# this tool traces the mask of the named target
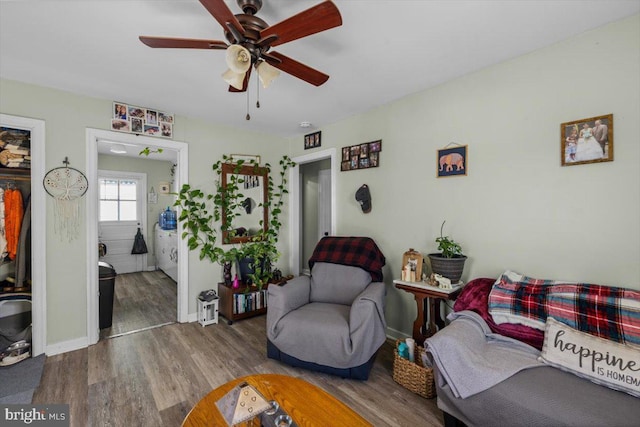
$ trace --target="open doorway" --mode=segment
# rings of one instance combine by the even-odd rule
[[[336,176],[338,164],[336,149],[332,148],[291,159],[296,163],[296,167],[292,168],[290,174],[290,248],[290,269],[293,275],[308,274],[307,262],[318,240],[325,235],[334,235],[336,227]]]
[[[159,247],[156,234],[159,214],[168,207],[174,210],[172,194],[188,180],[188,159],[187,144],[181,142],[93,129],[87,129],[87,179],[95,184],[89,187],[87,194],[88,309],[87,314],[89,344],[95,344],[100,337],[119,335],[176,321],[183,322],[188,321],[188,279],[187,256],[182,259],[179,254],[188,254],[186,243],[178,237],[180,229],[172,230],[174,239],[173,249],[174,265],[170,275],[159,269]],[[104,328],[104,319],[99,316],[99,283],[111,273],[106,267],[98,268],[99,252],[105,249],[100,240],[109,240],[106,250],[121,271],[116,270],[115,281],[116,293],[112,327]],[[148,254],[131,254],[133,238],[132,229],[139,226],[148,249]],[[114,145],[118,145],[118,151],[126,151],[127,156],[115,158],[109,150]],[[144,148],[149,148],[150,156],[138,155]],[[126,311],[131,312],[128,320],[118,316]],[[138,209],[142,215],[135,215],[131,212]],[[99,183],[103,179],[104,189]]]

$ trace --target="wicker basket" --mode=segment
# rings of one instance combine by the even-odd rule
[[[424,348],[416,345],[414,353],[415,355],[415,363],[412,362],[399,356],[397,348],[401,341],[397,339],[394,351],[393,376],[393,380],[409,390],[421,396],[429,399],[435,397],[436,393],[434,380],[433,369],[423,367],[421,355]]]

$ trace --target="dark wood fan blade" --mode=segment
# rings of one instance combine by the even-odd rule
[[[226,42],[215,40],[189,39],[181,38],[157,37],[143,36],[139,36],[139,39],[146,45],[153,48],[182,48],[205,49],[226,49],[228,46]]]
[[[239,32],[244,35],[244,29],[240,23],[232,12],[225,3],[224,0],[200,0],[201,3],[209,12],[220,24],[226,31],[228,22]]]
[[[339,11],[332,1],[328,0],[313,7],[299,13],[279,23],[265,29],[260,33],[260,37],[264,38],[270,35],[277,35],[278,39],[273,42],[270,46],[275,46],[336,27],[342,25],[342,19]]]
[[[269,52],[269,56],[264,59],[271,65],[287,73],[305,81],[316,86],[319,86],[323,84],[329,79],[329,75],[323,73],[277,52]],[[274,61],[270,57],[276,57],[281,62]]]
[[[251,66],[245,74],[245,77],[243,83],[243,87],[240,91],[232,86],[229,86],[229,92],[236,92],[234,93],[242,92],[246,92],[248,85],[252,69],[252,67]]]

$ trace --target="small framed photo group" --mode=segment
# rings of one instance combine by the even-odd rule
[[[342,154],[341,171],[346,171],[364,169],[378,167],[380,163],[380,156],[382,140],[374,141],[342,148]]]
[[[111,122],[111,129],[116,131],[169,138],[173,138],[173,133],[174,115],[172,114],[152,109],[134,106],[118,102],[113,102],[113,112]]]
[[[320,131],[305,135],[304,140],[304,147],[305,151],[307,149],[316,148],[321,146],[321,131]]]

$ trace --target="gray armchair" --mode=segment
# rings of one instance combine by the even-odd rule
[[[268,357],[296,366],[350,378],[367,379],[377,351],[386,339],[386,322],[384,313],[386,289],[383,282],[373,282],[371,273],[359,267],[323,262],[314,262],[311,277],[303,276],[295,278],[283,286],[269,286],[267,319]]]

